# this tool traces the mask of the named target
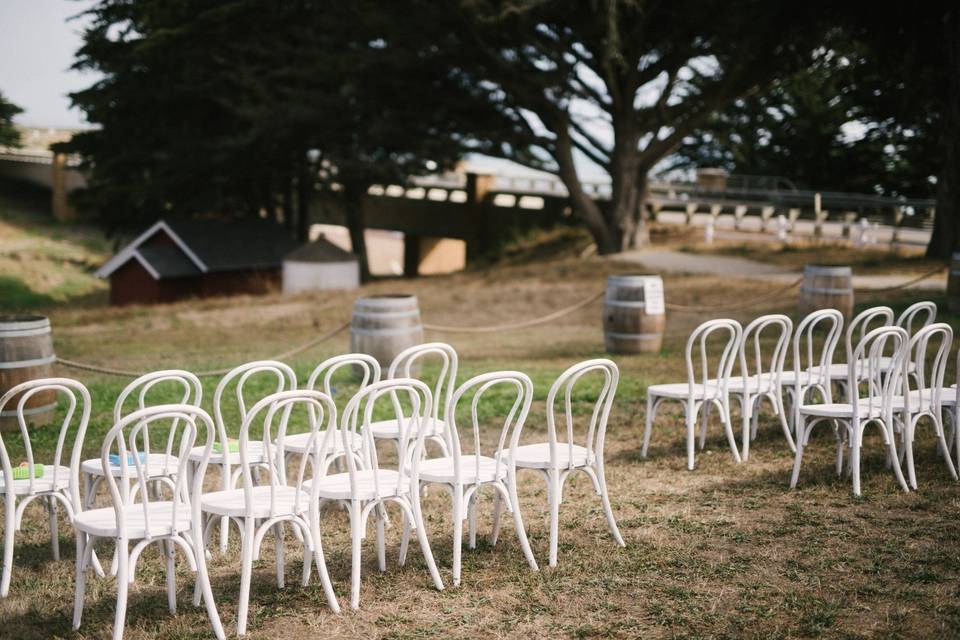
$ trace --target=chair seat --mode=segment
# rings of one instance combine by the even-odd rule
[[[945,406],[955,406],[957,403],[957,390],[956,385],[949,387],[941,388],[940,394],[941,404]]]
[[[311,492],[314,482],[319,482],[318,493],[319,497],[323,499],[341,500],[355,498],[361,500],[381,499],[405,494],[409,492],[409,483],[405,479],[403,483],[398,485],[400,478],[398,471],[381,469],[379,470],[358,470],[355,475],[356,479],[356,492],[352,490],[350,476],[347,472],[329,475],[315,480],[310,480],[303,483],[304,491]]]
[[[374,438],[381,439],[398,439],[400,435],[400,428],[397,419],[389,419],[391,420],[376,421],[371,423],[369,428]],[[427,435],[439,435],[444,433],[446,426],[443,420],[434,420],[431,417],[423,422],[423,427],[432,428],[432,432]],[[410,423],[415,426],[407,436],[411,438],[418,436],[419,433],[415,421]]]
[[[763,393],[775,391],[776,377],[770,372],[757,375],[749,376],[745,378],[742,376],[730,376],[727,387],[729,393],[743,393],[745,388],[751,393]],[[713,386],[719,386],[719,381],[715,379],[707,380],[707,384]]]
[[[831,418],[852,418],[853,414],[853,405],[848,403],[826,403],[822,404],[803,405],[800,409],[800,414],[809,416]],[[874,402],[872,408],[866,399],[859,402],[861,414],[860,412],[860,418],[878,418],[882,417],[882,408],[879,402]],[[898,410],[895,402],[892,406],[893,410]]]
[[[272,486],[275,509],[271,510],[271,486],[254,486],[251,493],[252,515],[256,518],[268,518],[275,515],[284,515],[304,513],[309,509],[310,501],[310,494],[304,491],[299,491],[299,503],[297,503],[298,490],[294,487],[284,486]],[[234,489],[208,493],[203,495],[201,499],[201,508],[203,512],[224,516],[242,517],[247,515],[247,505],[244,489]]]
[[[285,453],[303,454],[307,454],[307,448],[310,438],[311,433],[303,433],[285,436],[283,446]],[[329,444],[331,448],[327,452],[340,453],[345,453],[342,434],[338,431],[332,435],[331,440]],[[351,443],[353,452],[361,449],[363,444],[363,439],[361,435],[357,433],[351,433],[347,436]],[[328,430],[322,430],[317,432],[317,445],[322,444],[326,436]]]
[[[247,453],[248,462],[252,465],[265,463],[263,443],[258,440],[248,442]],[[192,462],[202,462],[205,446],[198,446],[191,449],[188,455],[188,459]],[[237,465],[241,464],[240,451],[230,452],[226,456],[228,464]],[[222,452],[212,451],[209,461],[210,464],[223,464],[225,456]]]
[[[142,502],[124,507],[124,512],[126,524],[125,531],[128,539],[138,539],[166,535],[190,530],[192,523],[190,506],[181,502],[177,504],[176,522],[173,521],[173,502],[151,502],[146,506],[149,513],[149,531],[145,522],[147,522]],[[73,525],[76,529],[97,537],[118,537],[119,533],[117,525],[115,508],[106,507],[80,512],[75,519]]]
[[[791,369],[785,369],[781,374],[781,386],[787,386],[797,384],[797,374],[795,370]],[[804,385],[809,384],[811,380],[811,374],[807,371],[801,371],[799,374],[799,384]]]
[[[687,383],[670,383],[664,384],[651,385],[647,389],[648,395],[670,398],[687,398],[692,396],[696,399],[701,399],[716,396],[719,392],[719,387],[714,384],[709,384],[705,385],[696,383],[691,386]]]
[[[469,455],[460,457],[460,479],[463,484],[490,482],[507,477],[507,468],[505,463],[486,456]],[[419,476],[422,481],[452,484],[456,481],[453,457],[440,457],[421,461],[419,467]],[[479,460],[479,475],[477,466]]]
[[[175,456],[158,453],[153,453],[146,458],[146,477],[157,477],[177,474],[179,461]],[[95,476],[104,476],[103,466],[100,458],[83,461],[81,465],[81,472]],[[122,473],[121,465],[109,465],[111,473],[114,477],[120,477]],[[129,476],[134,480],[137,474],[135,464],[131,463],[127,467]]]
[[[515,453],[514,461],[516,466],[520,468],[539,469],[547,469],[552,467],[550,452],[550,443],[541,443],[518,446]],[[582,467],[592,463],[595,457],[585,447],[573,444],[572,448],[566,443],[557,443],[556,448],[557,459],[556,464],[558,468]],[[509,455],[509,450],[504,450],[501,455],[506,459]]]
[[[57,467],[50,465],[44,465],[43,477],[33,479],[33,489],[31,493],[30,479],[14,480],[12,486],[14,495],[23,495],[44,493],[68,488],[70,480],[70,468],[61,465]],[[0,494],[6,493],[6,487],[3,473],[0,470]],[[56,468],[56,481],[54,484],[54,471]]]
[[[909,394],[909,402],[911,411],[918,411],[929,410],[933,401],[932,390],[930,387],[922,390],[912,390]],[[941,405],[948,406],[955,406],[957,395],[955,388],[940,388],[940,399]],[[903,396],[895,396],[893,399],[893,405],[896,410],[903,410],[905,407]]]

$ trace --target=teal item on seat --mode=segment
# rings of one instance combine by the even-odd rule
[[[108,458],[111,466],[121,466],[121,459],[119,455],[114,454],[110,454]],[[134,454],[127,454],[127,465],[134,465],[135,461],[133,455]],[[139,452],[137,457],[141,463],[146,462],[146,454],[143,452]]]

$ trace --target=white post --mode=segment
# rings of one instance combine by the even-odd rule
[[[788,223],[786,217],[782,214],[780,214],[777,219],[777,237],[779,241],[784,242],[788,242]]]
[[[715,220],[713,216],[711,216],[708,219],[707,224],[705,228],[705,242],[708,244],[713,244],[715,237]]]

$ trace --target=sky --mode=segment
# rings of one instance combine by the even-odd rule
[[[73,128],[85,126],[82,111],[71,109],[67,93],[87,87],[96,79],[96,75],[79,73],[70,69],[76,51],[81,45],[82,19],[69,20],[94,3],[90,0],[0,0],[0,90],[6,98],[25,111],[14,119],[19,124],[28,126]]]

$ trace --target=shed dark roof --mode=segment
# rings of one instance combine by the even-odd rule
[[[310,262],[314,263],[337,262],[356,262],[357,258],[351,253],[344,250],[321,237],[315,241],[301,246],[290,253],[284,259],[296,262]]]
[[[179,247],[173,244],[160,244],[156,245],[139,246],[136,252],[158,273],[161,278],[189,276],[202,273],[199,269]]]
[[[206,266],[210,272],[252,268],[280,267],[284,257],[298,245],[280,224],[262,220],[241,221],[195,220],[177,220],[165,221],[174,232]]]

